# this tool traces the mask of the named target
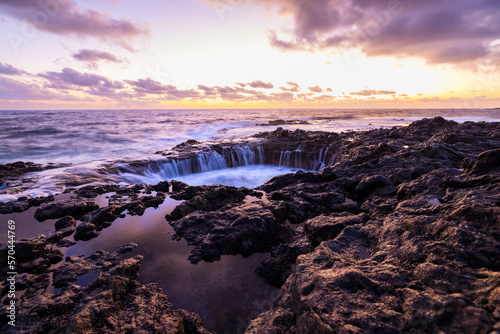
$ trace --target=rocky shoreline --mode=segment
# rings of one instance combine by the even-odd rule
[[[126,256],[135,245],[126,245],[114,253],[98,251],[87,257],[69,256],[65,258],[59,249],[96,237],[122,215],[143,215],[146,208],[159,206],[168,197],[184,201],[165,217],[175,232],[174,239],[185,239],[193,248],[188,260],[193,263],[218,261],[223,255],[271,253],[255,270],[270,285],[282,289],[271,308],[258,315],[248,326],[246,333],[494,333],[500,331],[500,123],[470,122],[460,124],[437,117],[414,122],[407,127],[335,134],[319,132],[277,130],[256,135],[249,141],[211,143],[187,142],[159,155],[192,161],[194,154],[214,151],[224,157],[237,147],[259,146],[262,162],[276,165],[286,161],[302,168],[318,167],[319,172],[299,172],[276,177],[256,189],[221,186],[192,186],[176,181],[130,186],[91,186],[68,190],[75,196],[61,200],[51,196],[43,198],[24,198],[0,204],[0,214],[6,215],[38,207],[34,214],[36,220],[56,219],[56,232],[17,242],[20,299],[17,332],[31,332],[36,328],[45,333],[68,332],[103,333],[111,332],[168,333],[207,333],[198,316],[182,310],[175,310],[155,284],[140,284],[136,279],[142,258]],[[6,280],[7,247],[0,250],[1,297],[5,298],[8,288]],[[75,284],[80,278],[94,271],[96,277],[86,286]],[[106,206],[96,205],[96,197],[113,192]],[[0,312],[1,323],[7,324],[7,311],[3,306]],[[22,178],[24,171],[15,172],[11,167],[7,176]],[[3,325],[2,332],[14,332],[7,325]],[[21,168],[42,168],[27,163]],[[46,289],[61,289],[56,294]]]

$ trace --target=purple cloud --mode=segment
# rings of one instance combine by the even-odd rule
[[[317,85],[313,87],[308,87],[308,90],[315,93],[322,93],[323,91],[323,89]]]
[[[500,37],[500,1],[494,0],[461,1],[453,0],[286,0],[250,0],[277,10],[281,14],[292,18],[292,28],[279,32],[270,30],[269,39],[272,45],[283,50],[294,50],[311,51],[329,49],[346,49],[355,48],[360,49],[369,56],[414,56],[424,58],[430,63],[448,63],[476,67],[481,64],[500,66],[500,52],[497,41]],[[224,0],[204,0],[211,2],[219,2]]]
[[[101,61],[105,61],[119,63],[123,63],[125,60],[117,57],[111,53],[97,50],[86,49],[82,49],[72,55],[76,59],[83,62],[94,63]]]
[[[93,9],[84,9],[79,6],[76,0],[53,1],[25,0],[0,0],[0,7],[3,13],[22,21],[33,25],[39,30],[59,35],[65,35],[83,37],[92,37],[107,41],[111,41],[124,47],[130,49],[129,42],[130,38],[149,34],[148,28],[140,26],[130,20],[124,19],[115,19],[110,17],[108,13],[100,12]]]
[[[69,95],[59,94],[44,88],[35,83],[12,79],[0,76],[0,100],[5,100],[10,101],[14,100],[27,101],[31,101],[36,100],[36,101],[69,100],[74,100],[79,99]]]
[[[175,86],[171,85],[166,85],[160,82],[148,78],[145,79],[131,80],[124,81],[128,84],[133,87],[134,91],[143,95],[147,94],[158,95],[164,95],[166,100],[180,100],[186,98],[197,98],[201,96],[200,92],[196,90],[192,89],[183,90],[179,89]]]
[[[270,82],[266,83],[262,81],[258,80],[256,80],[248,84],[249,86],[253,88],[259,88],[270,89],[274,88],[274,85],[271,83]]]
[[[217,89],[213,87],[209,87],[204,85],[199,85],[197,86],[198,90],[204,91],[203,92],[204,94],[208,96],[213,96],[217,95]]]
[[[9,64],[0,63],[0,74],[9,75],[16,75],[25,74],[26,72],[22,70],[16,68]]]
[[[300,86],[295,82],[290,81],[286,83],[291,87],[280,87],[281,90],[287,92],[299,92],[300,90]]]
[[[352,95],[363,96],[382,95],[393,95],[398,94],[394,91],[384,90],[370,90],[366,89],[356,92],[351,92],[348,94]]]
[[[60,72],[46,72],[37,75],[47,81],[44,86],[50,88],[62,91],[79,91],[91,95],[112,98],[116,98],[122,96],[128,96],[129,94],[120,91],[125,87],[121,81],[115,81],[100,75],[79,72],[70,68],[65,68]]]

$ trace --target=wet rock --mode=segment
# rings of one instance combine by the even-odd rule
[[[176,234],[187,240],[189,245],[196,246],[189,258],[192,263],[197,263],[201,261],[212,262],[220,259],[220,255],[233,255],[240,254],[246,257],[256,252],[269,252],[273,246],[289,238],[291,230],[276,218],[269,206],[262,202],[254,202],[239,207],[211,212],[196,211],[178,220],[169,221]]]
[[[61,248],[70,247],[76,244],[77,243],[70,240],[64,239],[63,239],[59,241],[58,241],[56,245],[57,247]]]
[[[46,165],[37,164],[30,162],[25,162],[19,161],[12,163],[4,164],[0,164],[0,184],[4,182],[8,178],[15,177],[27,173],[63,167],[70,164],[54,164],[50,163]]]
[[[311,124],[307,121],[293,120],[285,120],[277,119],[279,120],[274,120],[270,121],[267,123],[257,124],[257,126],[270,126],[285,125],[304,124]]]
[[[60,288],[68,285],[77,281],[79,277],[89,272],[93,268],[93,264],[79,256],[67,256],[64,264],[57,268],[53,272],[53,286],[56,288]]]
[[[334,239],[348,226],[365,223],[368,219],[368,215],[364,214],[355,215],[350,213],[345,212],[343,213],[335,213],[328,216],[319,216],[309,220],[304,225],[305,232],[313,246],[319,245],[322,241]]]
[[[130,243],[128,244],[123,245],[116,251],[120,254],[124,254],[132,251],[139,246],[135,243]]]
[[[28,198],[26,197],[20,197],[17,201],[5,202],[0,203],[0,214],[8,214],[18,212],[22,212],[27,210],[31,207],[35,207],[40,205],[43,203],[48,203],[54,201],[55,197],[52,195],[45,197]]]
[[[231,204],[241,202],[245,199],[247,191],[233,187],[219,186],[214,187],[189,187],[185,188],[182,194],[177,194],[176,199],[187,199],[186,201],[179,205],[167,216],[167,220],[174,220],[179,219],[189,214],[198,210],[207,211],[214,211]]]
[[[63,229],[74,227],[76,227],[76,221],[73,217],[69,216],[65,216],[67,217],[64,217],[55,222],[55,227],[56,231]]]
[[[160,192],[169,192],[170,185],[168,181],[163,181],[153,186],[153,188],[154,190]]]
[[[99,208],[93,201],[89,201],[78,199],[69,199],[71,200],[62,201],[55,203],[44,205],[35,211],[34,217],[39,221],[43,221],[49,219],[54,219],[61,218],[67,216],[71,216],[76,219],[80,219],[85,213],[93,211]]]
[[[110,226],[113,221],[115,221],[126,208],[124,206],[112,205],[107,206],[88,213],[81,218],[82,221],[90,223],[98,227],[104,228]]]
[[[120,262],[116,260],[116,256],[105,252],[101,252],[90,258],[72,256],[68,257],[66,263],[54,271],[54,285],[62,289],[56,294],[45,294],[38,289],[30,289],[31,285],[41,286],[33,276],[27,276],[22,282],[32,282],[32,285],[25,284],[28,288],[20,300],[20,306],[16,315],[16,328],[7,325],[7,313],[5,308],[0,309],[0,318],[2,322],[0,329],[3,333],[27,333],[36,331],[82,333],[107,333],[111,332],[128,333],[196,333],[205,334],[209,333],[203,326],[198,316],[183,310],[175,310],[156,284],[143,285],[136,281],[142,258],[141,256],[124,260]],[[74,285],[74,282],[92,270],[100,270],[99,275],[87,286]],[[108,263],[107,268],[97,263]],[[49,286],[45,279],[45,287]]]
[[[167,218],[174,229],[176,239],[185,238],[194,248],[189,258],[192,262],[215,261],[225,254],[251,255],[256,252],[271,252],[270,257],[255,270],[270,284],[281,287],[281,293],[270,309],[256,318],[247,329],[247,333],[398,333],[445,332],[490,333],[497,329],[500,322],[499,291],[500,245],[500,177],[498,173],[498,148],[500,144],[500,123],[468,122],[461,124],[439,118],[416,121],[407,127],[335,134],[277,129],[240,142],[186,142],[163,154],[166,161],[184,159],[191,164],[201,153],[214,152],[224,157],[245,145],[251,150],[262,149],[263,163],[321,170],[317,173],[303,172],[275,177],[261,187],[257,193],[248,189],[217,186],[192,187],[176,180],[162,185],[158,196],[143,196],[144,192],[151,194],[155,186],[145,185],[119,188],[110,205],[125,207],[133,214],[142,214],[146,207],[158,205],[171,186],[173,198],[185,201]],[[179,332],[200,330],[199,318],[171,308],[153,285],[141,285],[135,281],[140,260],[135,258],[119,264],[119,250],[114,255],[98,252],[82,260],[92,264],[89,273],[99,271],[99,275],[87,288],[77,285],[72,275],[86,265],[69,270],[59,295],[46,297],[41,294],[50,280],[46,271],[59,254],[51,252],[51,243],[62,237],[57,234],[24,244],[22,270],[28,275],[21,282],[26,289],[21,316],[45,319],[22,330],[101,332],[139,331],[156,332],[161,328]],[[86,214],[88,222],[79,225],[81,235],[98,233],[98,227],[90,223],[93,216],[114,216],[112,208]],[[137,168],[155,168],[148,162],[137,162]],[[19,209],[24,208],[26,199],[19,199]],[[133,245],[125,245],[123,251],[133,249]]]
[[[269,284],[276,287],[281,287],[292,272],[296,260],[299,255],[306,254],[312,251],[313,248],[302,227],[298,227],[294,232],[291,242],[278,245],[273,247],[270,258],[262,262],[255,270],[258,275],[263,278]]]
[[[77,242],[78,240],[87,241],[96,237],[100,234],[100,232],[94,224],[90,223],[80,223],[76,228],[74,238]]]

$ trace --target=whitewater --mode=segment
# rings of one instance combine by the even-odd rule
[[[235,162],[231,156],[223,157],[213,152],[201,154],[194,160],[163,164],[158,153],[190,140],[203,141],[225,141],[236,140],[281,127],[292,131],[296,129],[333,132],[358,131],[384,127],[405,126],[411,122],[422,118],[439,116],[459,122],[472,121],[500,121],[500,110],[474,109],[457,110],[453,109],[394,109],[386,110],[348,109],[342,110],[270,109],[220,110],[58,110],[0,111],[0,164],[22,161],[44,164],[50,163],[66,164],[60,168],[34,173],[29,183],[24,181],[22,186],[7,182],[0,185],[0,201],[12,200],[21,196],[44,196],[65,190],[67,181],[76,178],[88,180],[87,184],[112,184],[157,183],[163,180],[177,179],[192,185],[215,184],[255,187],[275,176],[303,169],[303,162],[290,163],[291,152],[283,152],[277,161],[264,163],[261,153],[254,149],[240,150]],[[129,161],[142,161],[150,162],[150,167],[140,171],[131,168]],[[111,164],[125,166],[117,172],[96,173]],[[310,166],[309,170],[318,170],[328,163],[320,158],[315,165]]]

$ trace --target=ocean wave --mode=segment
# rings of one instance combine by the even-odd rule
[[[23,138],[33,136],[45,136],[61,134],[66,132],[65,130],[61,130],[53,127],[42,128],[44,129],[31,130],[19,131],[6,136],[4,139],[12,139]]]

